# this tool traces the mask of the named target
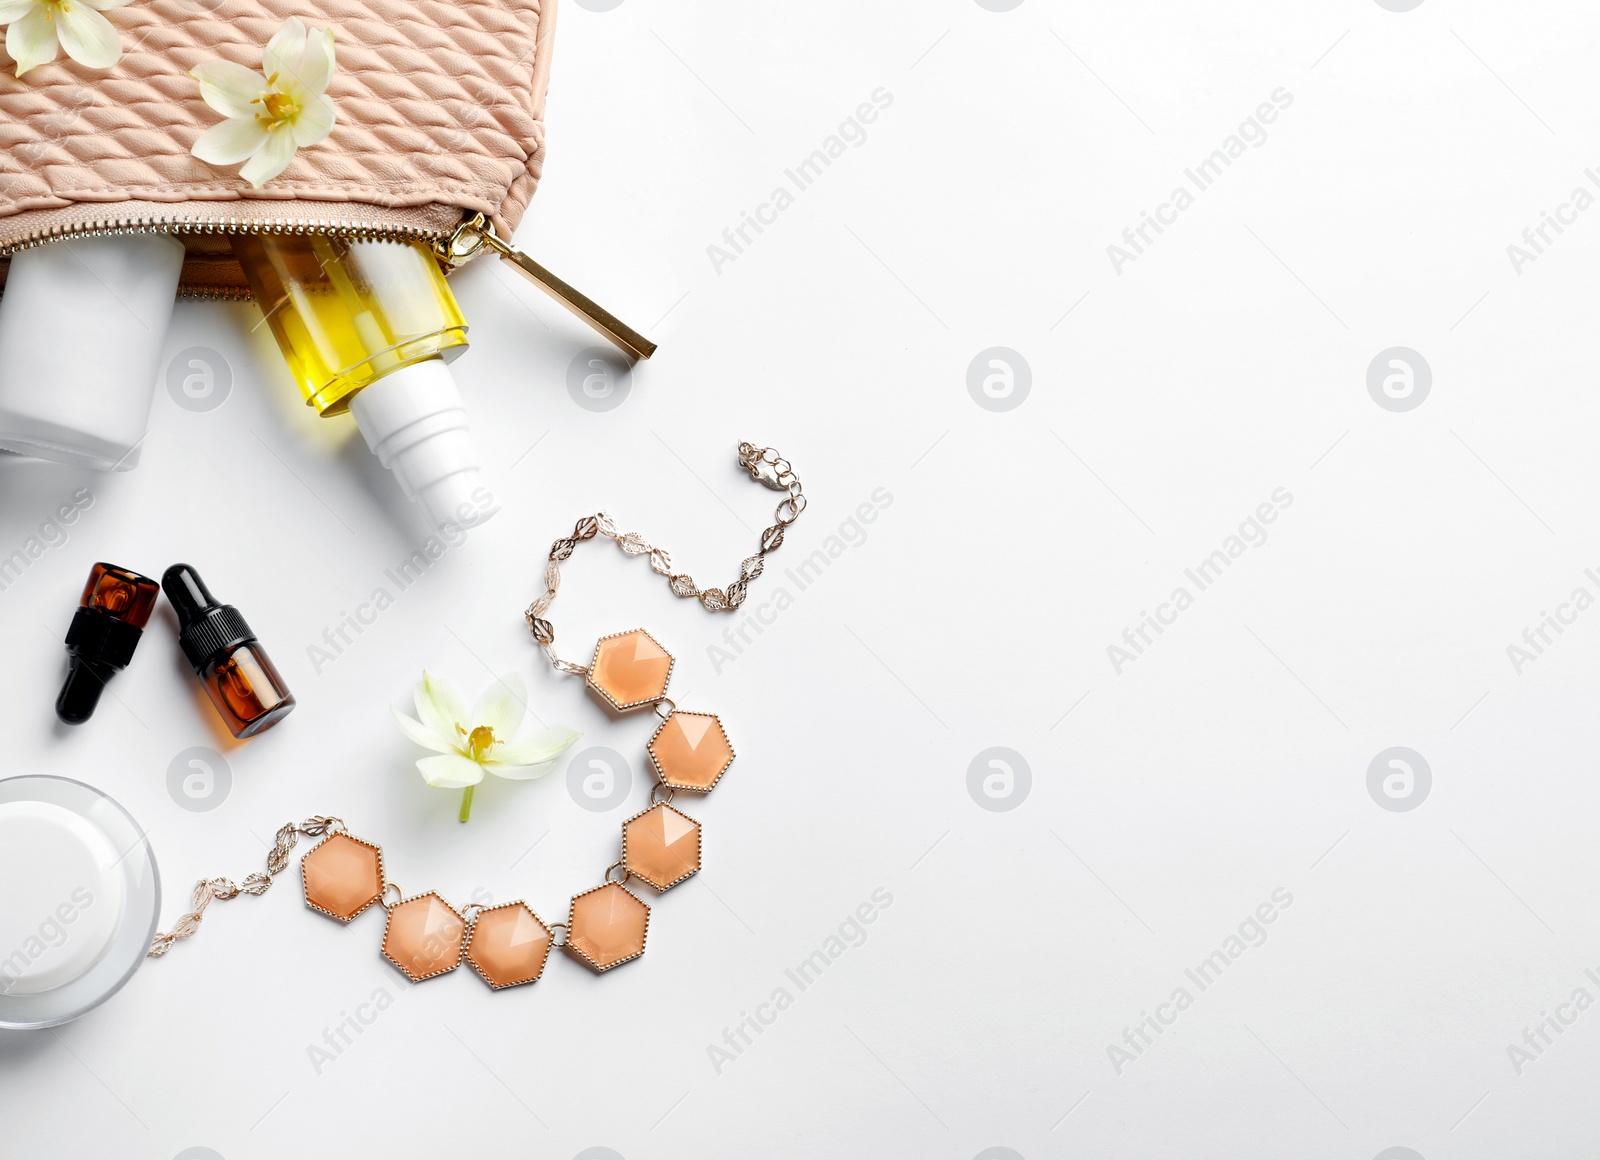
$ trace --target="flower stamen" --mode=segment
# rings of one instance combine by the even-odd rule
[[[258,114],[258,119],[270,125],[293,123],[297,118],[301,110],[300,104],[289,95],[272,89],[256,99],[253,103],[261,104],[264,110],[264,114]]]
[[[472,759],[481,762],[486,758],[489,752],[498,742],[491,727],[479,725],[473,728],[468,737],[468,744]]]

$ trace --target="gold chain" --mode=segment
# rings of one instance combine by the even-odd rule
[[[176,941],[192,937],[196,932],[211,901],[231,899],[241,894],[260,896],[270,888],[275,877],[285,869],[290,851],[297,843],[299,835],[314,837],[344,830],[342,820],[333,817],[315,816],[300,823],[288,823],[277,831],[273,847],[267,858],[267,872],[253,871],[240,884],[224,877],[198,880],[193,890],[191,911],[180,916],[170,932],[155,934],[146,957],[162,957]]]
[[[761,533],[757,553],[742,560],[739,577],[724,588],[699,588],[689,574],[674,572],[670,555],[665,549],[653,546],[636,532],[620,533],[610,516],[603,512],[578,520],[571,535],[556,540],[549,551],[544,576],[546,590],[524,612],[533,636],[556,670],[577,675],[588,673],[585,667],[561,659],[553,650],[554,627],[544,614],[555,599],[560,582],[559,565],[571,556],[578,543],[601,535],[614,541],[626,554],[647,556],[652,570],[665,577],[672,592],[679,597],[696,598],[710,612],[737,610],[746,599],[749,583],[763,573],[765,556],[781,547],[788,527],[797,520],[807,503],[799,478],[788,461],[772,448],[759,448],[749,443],[739,444],[738,461],[751,477],[770,489],[787,493],[775,508],[774,523]]]

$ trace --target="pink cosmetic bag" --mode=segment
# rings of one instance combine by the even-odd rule
[[[26,246],[78,235],[155,230],[180,236],[187,249],[180,290],[192,296],[243,297],[248,291],[225,237],[232,232],[301,232],[428,241],[444,248],[467,222],[467,236],[484,227],[509,240],[538,183],[544,156],[544,114],[557,0],[135,0],[105,13],[122,38],[123,58],[109,70],[86,69],[63,55],[17,79],[8,57],[0,71],[0,259]],[[220,57],[259,70],[264,45],[290,16],[335,32],[337,66],[328,90],[338,121],[325,141],[299,150],[287,170],[257,191],[229,169],[210,166],[188,152],[197,137],[220,119],[202,100],[191,67]]]

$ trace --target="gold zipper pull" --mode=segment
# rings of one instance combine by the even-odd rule
[[[484,215],[480,212],[463,222],[438,249],[441,259],[450,267],[462,264],[487,248],[618,347],[637,360],[649,359],[656,350],[656,345],[589,298],[549,271],[525,253],[500,239]]]

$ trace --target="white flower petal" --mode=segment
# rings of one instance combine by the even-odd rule
[[[290,17],[269,41],[264,50],[262,71],[269,79],[275,76],[298,78],[307,38],[307,31],[302,21],[297,17]]]
[[[538,730],[529,736],[494,748],[490,755],[492,764],[518,765],[533,765],[552,761],[583,735],[564,726],[557,725]]]
[[[457,724],[465,724],[467,717],[464,701],[456,687],[447,680],[434,678],[424,670],[422,681],[416,686],[414,699],[418,717],[425,726],[444,737],[451,738],[459,744],[462,739],[457,731]]]
[[[132,1],[130,0],[79,0],[79,2],[87,4],[88,7],[102,11],[108,10],[120,7]]]
[[[483,769],[487,772],[508,780],[533,780],[544,776],[554,768],[555,764],[552,760],[534,765],[513,765],[490,761],[483,764]]]
[[[239,171],[239,176],[251,184],[253,188],[260,189],[268,181],[282,173],[293,159],[296,148],[292,133],[286,125],[268,131],[266,142]]]
[[[483,693],[472,712],[471,727],[485,726],[492,730],[496,738],[503,740],[513,737],[521,725],[524,717],[527,694],[525,685],[519,675],[512,673],[503,676]]]
[[[459,752],[457,748],[449,739],[442,737],[419,722],[391,706],[391,711],[402,732],[413,742],[435,752],[444,753],[454,753]]]
[[[458,754],[445,754],[418,760],[416,764],[428,785],[437,788],[462,788],[479,783],[484,777],[482,766]]]
[[[325,139],[331,131],[335,121],[335,112],[333,104],[326,96],[318,95],[310,98],[291,128],[297,148],[313,145]]]
[[[265,80],[262,75],[237,63],[219,59],[203,62],[190,70],[190,75],[199,82],[201,97],[212,109],[226,117],[254,117],[261,109],[253,103],[265,92]]]
[[[0,24],[7,24],[20,19],[39,4],[39,0],[0,0]]]
[[[103,14],[75,0],[71,0],[56,7],[60,43],[70,58],[87,67],[97,69],[110,68],[120,60],[122,48],[119,34]]]
[[[50,11],[41,4],[9,24],[6,36],[6,51],[16,63],[16,76],[20,77],[35,67],[55,60],[58,52],[56,22],[50,19]]]
[[[201,160],[214,165],[227,166],[238,164],[252,157],[265,145],[268,135],[264,126],[255,117],[229,118],[210,128],[197,139],[191,148],[191,153]]]
[[[306,97],[320,95],[326,90],[335,68],[334,35],[330,29],[316,29],[309,31],[299,63],[295,67],[295,81],[303,90]]]

